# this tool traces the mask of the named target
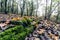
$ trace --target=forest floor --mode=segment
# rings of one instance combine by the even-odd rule
[[[44,21],[40,21],[38,25],[34,31],[35,32],[30,33],[25,39],[26,40],[60,40],[60,27],[59,29],[60,25],[60,24],[58,24],[54,22],[46,20],[42,20]]]
[[[46,20],[42,20],[38,22],[40,23],[36,24],[35,23],[36,29],[34,31],[27,36],[26,36],[25,40],[60,40],[60,24],[58,24],[54,22]],[[15,20],[17,20],[15,19],[20,20],[22,19],[20,18],[24,18],[19,16],[21,15],[11,14],[0,14],[0,21],[6,21],[6,23],[9,23],[9,21],[6,20],[10,20],[11,21],[12,17],[14,21]],[[1,24],[3,23],[0,23],[0,26],[5,26],[6,24],[5,23]],[[39,19],[38,19],[35,17],[36,20],[40,20]],[[25,16],[28,18],[30,17]],[[33,21],[33,23],[34,23],[34,22]]]
[[[0,14],[0,29],[2,28],[2,30],[1,29],[0,32],[2,32],[3,29],[4,30],[9,27],[6,27],[11,24],[7,24],[12,20],[20,20],[20,16],[15,14]],[[18,19],[18,17],[19,17],[19,18]]]
[[[12,14],[0,14],[0,21],[5,21],[12,18],[13,17],[20,17],[20,15]]]
[[[8,28],[7,26],[9,25],[10,26],[10,25],[13,26],[15,25],[9,24],[11,20],[12,21],[15,21],[22,20],[24,17],[31,18],[26,16],[21,17],[20,15],[16,14],[0,14],[0,27],[2,30],[0,30],[1,33],[2,31],[3,30],[4,30]]]

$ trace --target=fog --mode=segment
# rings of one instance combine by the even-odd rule
[[[38,10],[37,16],[38,14],[38,16],[42,16],[45,12],[46,0],[38,0],[38,6],[39,4]],[[56,9],[58,8],[56,7],[57,8],[53,11],[52,15],[56,15],[57,13]],[[50,4],[51,0],[48,0],[47,2],[48,4],[46,5],[50,6]],[[33,3],[36,4],[36,0],[32,0],[35,2]],[[16,0],[17,3],[19,3],[19,0]],[[27,0],[30,1],[31,1],[31,0]],[[53,4],[55,3],[54,1]],[[57,3],[56,2],[56,4],[57,4]],[[55,6],[55,5],[54,4],[54,6]],[[54,10],[54,7],[53,8]]]

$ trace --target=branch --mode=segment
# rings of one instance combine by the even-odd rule
[[[53,12],[56,8],[58,5],[58,3],[55,7],[50,13],[54,13]]]

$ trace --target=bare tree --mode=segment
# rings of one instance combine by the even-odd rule
[[[5,0],[5,14],[7,14],[7,0]]]
[[[32,16],[33,12],[33,0],[31,0],[30,9],[30,16]]]
[[[58,21],[60,13],[60,2],[58,0],[58,13],[56,17],[56,23]]]
[[[25,6],[25,0],[23,0],[23,4],[21,8],[21,17],[22,17],[24,12]]]
[[[45,13],[45,18],[43,19],[47,19],[47,0],[46,0],[46,4]]]
[[[52,13],[51,14],[52,8],[52,0],[51,0],[50,7],[50,9],[48,11],[48,18],[50,21],[50,17]]]
[[[38,5],[38,0],[36,1],[37,3],[36,13],[36,17],[37,17],[38,7],[39,3]]]

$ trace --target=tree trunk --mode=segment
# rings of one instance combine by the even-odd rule
[[[60,2],[58,0],[58,13],[56,17],[56,23],[58,21],[60,13]]]
[[[33,0],[32,0],[31,5],[30,16],[32,16],[33,12]]]
[[[43,19],[47,19],[47,0],[46,0],[46,4],[45,13],[45,18]]]
[[[5,0],[5,14],[7,14],[7,0]]]
[[[25,6],[25,0],[23,0],[23,6],[21,8],[21,17],[22,17],[24,12]]]

